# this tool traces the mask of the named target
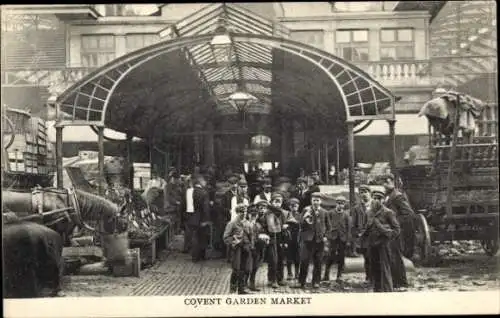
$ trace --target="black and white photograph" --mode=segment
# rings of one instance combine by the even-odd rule
[[[234,2],[85,4],[1,4],[2,278],[5,317],[111,317],[113,305],[128,306],[115,316],[162,316],[316,315],[369,314],[463,313],[500,313],[497,27],[497,1]],[[54,312],[44,314],[28,304],[36,304]]]

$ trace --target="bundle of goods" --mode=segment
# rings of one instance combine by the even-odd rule
[[[157,233],[164,225],[172,223],[168,216],[162,217],[159,216],[147,206],[144,200],[140,195],[135,193],[125,192],[125,206],[122,213],[128,221],[129,225],[129,238],[141,240],[144,239],[148,239]]]

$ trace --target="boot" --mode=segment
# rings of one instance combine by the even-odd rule
[[[261,290],[258,288],[256,288],[255,284],[255,280],[253,279],[254,280],[250,280],[249,287],[249,288],[251,291],[255,291],[257,292]]]
[[[292,265],[291,263],[287,263],[287,280],[293,280],[294,278],[292,271]]]
[[[294,278],[297,279],[299,278],[299,272],[300,268],[299,264],[296,264],[294,270]]]

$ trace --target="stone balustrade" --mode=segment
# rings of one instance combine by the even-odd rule
[[[359,67],[372,76],[375,80],[379,81],[382,85],[390,87],[399,86],[408,86],[431,85],[431,78],[429,65],[429,61],[421,61],[415,60],[413,61],[380,61],[360,62],[354,63]]]

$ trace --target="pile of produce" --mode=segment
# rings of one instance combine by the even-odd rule
[[[166,224],[170,223],[170,219],[167,217],[158,215],[158,214],[154,206],[148,207],[141,195],[137,193],[131,193],[128,189],[122,188],[121,188],[106,192],[106,198],[121,206],[125,205],[125,207],[122,211],[122,217],[126,220],[130,239],[148,239],[160,230]]]

